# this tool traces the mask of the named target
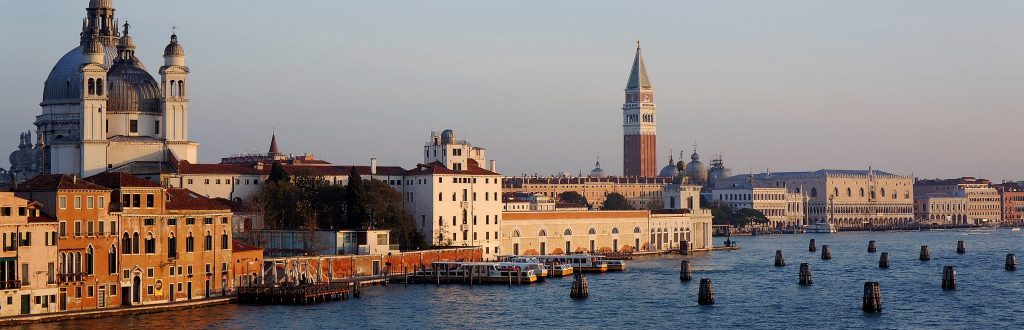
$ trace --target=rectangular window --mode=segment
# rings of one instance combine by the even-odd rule
[[[193,184],[193,179],[188,179],[187,182],[190,186],[191,185]]]
[[[76,237],[80,237],[82,232],[82,222],[80,221],[75,221],[74,226],[74,236]]]
[[[74,199],[74,205],[73,203],[74,209],[81,209],[82,207],[82,201],[81,196],[75,196]]]
[[[110,231],[109,231],[111,235],[115,235],[116,237],[117,227],[117,223],[115,220],[111,220],[110,223]]]
[[[100,196],[99,198],[98,196],[98,208],[105,208],[106,206],[105,202],[105,198],[104,196]]]
[[[155,219],[149,218],[148,219],[144,219],[144,225],[149,226],[155,225]]]
[[[129,132],[132,133],[138,133],[138,120],[130,120],[130,125]]]
[[[172,226],[176,225],[176,219],[174,218],[170,218],[168,219],[167,220],[167,225]]]
[[[141,194],[133,194],[132,197],[132,207],[135,208],[140,208],[141,206]]]
[[[60,221],[59,224],[59,233],[60,237],[66,237],[66,222],[64,221]]]
[[[122,207],[125,208],[130,208],[131,206],[131,195],[129,194],[123,194],[122,197]]]
[[[204,218],[204,225],[212,225],[213,223],[213,218]]]
[[[103,221],[98,221],[98,235],[100,236],[104,235],[105,231],[105,222]]]
[[[155,123],[154,130],[155,134],[160,134],[160,122],[158,119]]]
[[[146,199],[146,207],[149,208],[154,208],[155,206],[155,199],[154,194],[147,194]]]
[[[95,226],[93,221],[87,221],[87,235],[90,236],[94,236],[95,232],[94,231],[94,226]]]
[[[186,225],[194,225],[195,223],[195,218],[186,218]]]
[[[62,209],[66,209],[67,207],[67,199],[65,196],[61,196],[60,198],[59,196],[59,208]]]
[[[88,196],[86,200],[86,208],[89,209],[93,209],[95,206],[95,198],[92,196]]]

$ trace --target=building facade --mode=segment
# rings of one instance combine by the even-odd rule
[[[840,228],[853,229],[910,225],[914,220],[913,200],[914,192],[913,177],[898,175],[868,168],[868,170],[836,170],[828,169],[806,172],[785,172],[739,175],[718,180],[715,189],[725,189],[742,185],[748,182],[753,182],[759,186],[785,188],[789,193],[802,194],[808,199],[805,208],[806,218],[801,225],[809,225],[818,220],[827,221]]]
[[[1004,224],[1016,226],[1024,225],[1024,186],[1019,182],[1006,182],[994,186],[999,191],[1001,202],[1001,208],[1002,212],[1001,216]]]
[[[934,193],[916,194],[914,199],[915,215],[915,221],[922,224],[933,225],[969,225],[976,224],[969,218],[968,203],[968,198],[961,193]]]
[[[662,191],[664,186],[672,182],[672,178],[663,177],[554,177],[524,176],[522,177],[504,177],[502,185],[503,191],[521,193],[537,193],[556,200],[560,194],[571,191],[577,192],[586,198],[593,208],[601,208],[606,197],[612,193],[618,193],[626,197],[632,207],[638,209],[659,209],[662,205]]]
[[[656,162],[656,106],[654,102],[654,92],[648,76],[641,50],[638,41],[635,56],[625,90],[625,101],[622,107],[623,113],[623,130],[624,177],[655,177],[658,173]]]
[[[967,200],[967,222],[971,224],[1001,223],[1002,207],[1001,199],[998,190],[992,186],[989,180],[970,177],[963,177],[955,179],[943,179],[919,180],[914,183],[914,191],[923,196],[945,195],[952,197],[966,196]]]
[[[173,153],[177,158],[196,162],[199,145],[188,139],[189,68],[185,65],[185,53],[175,34],[163,51],[164,62],[159,71],[159,83],[135,55],[136,48],[127,21],[122,25],[116,19],[112,1],[90,1],[80,33],[79,45],[64,55],[53,67],[44,84],[41,114],[36,117],[35,126],[38,141],[34,147],[22,142],[19,150],[12,154],[12,173],[19,182],[44,173],[57,173],[87,176],[130,163],[162,161],[167,153]]]
[[[60,311],[57,303],[58,289],[57,279],[58,233],[58,224],[55,219],[44,216],[39,209],[41,204],[17,196],[10,192],[0,192],[0,231],[3,237],[2,251],[0,251],[0,316],[8,316],[47,313]]]
[[[752,209],[762,212],[769,220],[769,227],[776,228],[794,228],[800,226],[803,222],[804,215],[803,208],[803,194],[789,192],[787,188],[768,186],[761,186],[753,181],[733,187],[716,188],[712,190],[710,203],[718,203],[729,206],[735,209]]]

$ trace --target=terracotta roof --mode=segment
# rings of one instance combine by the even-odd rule
[[[219,197],[213,198],[213,200],[226,206],[230,207],[232,212],[246,212],[246,205],[243,203]]]
[[[245,244],[240,242],[236,240],[232,240],[232,252],[252,251],[257,250],[265,250],[262,248]]]
[[[26,191],[43,191],[66,190],[111,190],[104,187],[75,177],[70,175],[62,174],[44,174],[35,177],[18,186],[17,190]]]
[[[140,178],[124,172],[105,172],[83,179],[85,180],[107,188],[116,189],[124,187],[133,187],[156,188],[162,187],[160,185],[151,181]]]
[[[474,175],[501,175],[499,174],[485,169],[478,166],[478,164],[474,159],[470,158],[467,163],[467,169],[458,171],[449,169],[441,163],[437,161],[426,164],[417,164],[417,168],[405,172],[407,175],[438,174],[451,174]]]
[[[642,177],[617,177],[611,176],[603,178],[595,177],[548,177],[530,176],[528,177],[507,177],[503,179],[503,186],[511,188],[521,188],[524,184],[537,185],[564,185],[595,184],[603,183],[618,184],[645,184],[660,185],[669,184],[673,182],[672,178],[656,177],[652,178]]]
[[[371,175],[371,167],[362,165],[334,166],[322,166],[318,165],[310,166],[282,164],[283,168],[290,174],[305,172],[314,175],[329,176],[346,176],[350,174],[353,167],[360,176],[367,176]],[[377,166],[377,170],[375,175],[402,176],[407,171],[400,167],[394,166]],[[269,174],[271,166],[267,165],[262,169],[261,174]]]
[[[190,162],[183,160],[178,163],[178,174],[220,174],[253,175],[258,175],[259,173],[255,168],[249,165],[241,164],[224,163],[214,164],[191,164]]]
[[[200,195],[187,189],[181,188],[167,188],[167,196],[168,200],[166,206],[168,210],[230,210],[230,207],[214,200]]]

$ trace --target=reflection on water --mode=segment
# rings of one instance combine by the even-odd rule
[[[1003,229],[982,231],[868,232],[738,237],[741,250],[689,255],[695,281],[683,283],[678,278],[680,256],[632,260],[626,272],[589,275],[590,298],[578,301],[569,298],[570,278],[558,279],[526,286],[478,285],[423,285],[376,287],[366,290],[360,299],[304,306],[246,306],[230,305],[194,310],[37,325],[31,328],[107,328],[114,324],[127,328],[318,328],[404,328],[437,327],[445,328],[600,327],[642,327],[675,328],[688,327],[825,328],[988,327],[1005,328],[1024,323],[1022,271],[1008,273],[1002,269],[1006,252],[1024,256],[1024,235]],[[859,310],[864,281],[881,281],[884,313],[868,316]],[[700,277],[714,280],[716,305],[703,307],[695,303]],[[956,266],[958,290],[944,292],[940,286],[943,265]],[[815,284],[805,288],[797,285],[799,263],[810,262]],[[820,260],[820,254],[806,251],[809,238],[830,246],[833,260]],[[890,252],[890,270],[877,269],[880,252]],[[779,268],[773,266],[774,251],[782,249],[788,266]],[[924,262],[917,260],[921,245],[930,245],[932,260]],[[965,240],[967,254],[955,254],[957,240]],[[866,253],[868,240],[877,240],[878,253]]]

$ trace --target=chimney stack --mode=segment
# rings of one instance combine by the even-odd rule
[[[488,170],[493,172],[497,172],[496,169],[496,161],[494,160],[490,160],[489,163],[489,168]]]
[[[376,175],[377,171],[377,159],[375,158],[371,158],[370,161],[370,171],[371,175]]]

